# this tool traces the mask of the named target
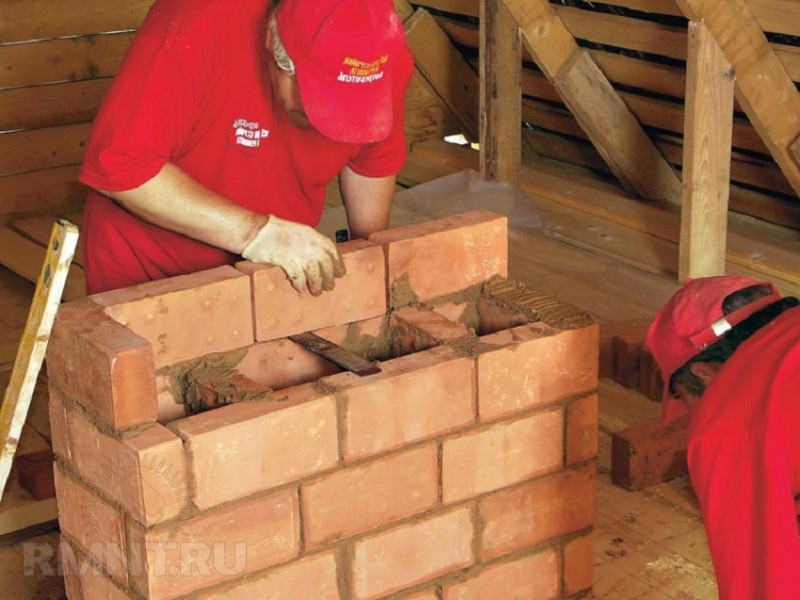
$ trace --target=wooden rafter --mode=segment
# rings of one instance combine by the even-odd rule
[[[542,71],[555,86],[563,100],[611,170],[626,189],[648,199],[661,199],[679,205],[681,196],[681,181],[588,53],[577,46],[573,37],[547,0],[505,0],[505,4],[520,28],[525,45]]]
[[[417,9],[412,16],[405,21],[406,42],[414,55],[416,69],[427,82],[456,121],[466,137],[472,140],[477,140],[479,135],[478,76],[466,62],[430,13],[423,9]]]
[[[792,151],[792,146],[797,144],[800,133],[800,95],[779,59],[769,44],[746,0],[675,0],[679,7],[689,19],[704,22],[736,72],[736,98],[796,193],[800,196],[800,163]]]

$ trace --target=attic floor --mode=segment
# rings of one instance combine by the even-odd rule
[[[601,436],[598,487],[598,508],[595,539],[595,598],[619,599],[651,599],[702,600],[716,598],[717,593],[703,529],[694,495],[685,477],[642,491],[632,492],[613,485],[608,474],[610,462],[610,438],[607,432],[621,402],[628,402],[626,413],[637,415],[646,420],[657,414],[658,406],[643,399],[634,401],[612,382],[603,380],[601,387]],[[671,277],[642,271],[549,238],[532,228],[510,228],[510,278],[551,294],[591,313],[602,323],[650,317],[677,286]],[[38,569],[28,576],[24,572],[25,557],[38,544],[56,545],[58,540],[56,525],[48,532],[31,535],[22,532],[0,539],[0,597],[20,599],[53,600],[65,597],[59,577],[46,576]],[[34,286],[0,267],[0,346],[17,343],[24,325]],[[337,213],[331,209],[320,227],[336,227]]]

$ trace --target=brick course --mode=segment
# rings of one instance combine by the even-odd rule
[[[54,323],[46,353],[46,362],[49,381],[114,428],[121,429],[153,421],[157,413],[154,357],[151,343],[102,313],[89,299],[60,306]]]
[[[201,510],[270,489],[334,467],[339,459],[335,400],[330,396],[321,394],[309,384],[287,390],[280,399],[273,402],[236,404],[178,421],[174,428],[184,440],[189,455],[193,482],[192,501]]]
[[[538,554],[521,558],[510,562],[493,565],[466,581],[445,587],[443,596],[444,600],[481,600],[492,598],[507,600],[543,600],[559,598],[560,578],[558,553],[551,549]]]
[[[340,324],[377,317],[386,313],[386,296],[383,253],[380,247],[363,240],[355,240],[338,245],[348,273],[337,280],[334,290],[315,297],[307,292],[300,293],[293,288],[282,270],[278,267],[244,262],[237,264],[237,268],[252,276],[253,302],[255,321],[255,332],[257,341],[264,341]]]
[[[296,293],[278,268],[244,263],[103,294],[61,307],[48,354],[51,417],[59,511],[64,539],[75,556],[66,581],[71,600],[86,597],[219,600],[249,597],[309,600],[560,598],[583,593],[591,586],[597,411],[597,326],[579,311],[507,279],[506,218],[480,211],[377,234],[371,242],[355,241],[341,246],[349,271],[333,291],[316,297]],[[305,350],[284,336],[310,330],[375,363],[380,372],[360,378]]]
[[[359,600],[372,600],[467,566],[474,562],[473,547],[473,529],[472,514],[467,506],[409,525],[405,525],[365,539],[355,545],[353,564],[353,597]]]

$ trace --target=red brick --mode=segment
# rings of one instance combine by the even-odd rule
[[[666,427],[657,419],[633,426],[612,434],[612,479],[614,483],[631,490],[638,490],[688,474],[687,457],[689,420],[687,415],[670,422]]]
[[[638,389],[640,373],[640,360],[645,337],[646,327],[637,330],[619,333],[613,337],[611,344],[613,371],[613,379],[621,385],[630,389]]]
[[[345,414],[344,453],[345,461],[367,456],[440,434],[474,422],[474,363],[472,359],[459,357],[453,349],[448,347],[437,347],[425,352],[421,352],[381,363],[382,372],[368,377],[359,377],[353,373],[345,372],[321,380],[343,394],[345,401]]]
[[[440,600],[440,597],[437,592],[437,588],[433,588],[431,589],[409,595],[402,598],[402,600]]]
[[[635,320],[607,323],[600,324],[600,345],[599,349],[600,377],[607,378],[613,378],[614,372],[614,355],[612,346],[614,338],[620,335],[624,336],[628,336],[632,333],[643,336],[643,333],[649,325],[650,319],[639,319]]]
[[[438,469],[437,444],[432,443],[399,454],[395,454],[331,474],[302,488],[306,548],[311,549],[423,512],[435,506],[438,500]]]
[[[664,381],[657,363],[649,349],[643,346],[641,351],[640,360],[640,367],[638,388],[639,392],[655,402],[661,402],[663,397]]]
[[[295,557],[300,547],[298,500],[294,489],[267,496],[237,503],[184,520],[146,530],[138,526],[128,526],[131,563],[131,579],[137,591],[148,598],[174,598],[221,582],[233,577],[244,576]]]
[[[319,336],[350,351],[371,361],[383,360],[391,355],[388,328],[388,314],[383,316],[321,329],[314,332]]]
[[[504,306],[501,300],[490,296],[480,295],[476,302],[476,307],[478,315],[478,329],[479,335],[486,335],[507,329],[511,329],[522,325],[527,324],[531,321],[530,317],[517,307],[511,308]]]
[[[67,425],[67,414],[62,395],[56,386],[48,384],[49,398],[49,405],[48,407],[52,449],[55,454],[65,460],[71,460],[71,452],[69,446],[69,441]]]
[[[562,408],[556,408],[510,422],[503,423],[445,440],[443,444],[442,463],[443,502],[448,503],[455,502],[504,487],[563,467],[563,440],[564,418]]]
[[[548,476],[509,490],[500,491],[481,500],[479,504],[479,514],[483,522],[481,556],[483,560],[535,545],[548,539],[585,528],[593,525],[596,516],[595,495],[595,467],[591,465]]]
[[[597,326],[593,325],[579,329],[561,330],[539,323],[534,323],[480,337],[480,343],[497,348],[484,350],[477,358],[478,394],[480,418],[484,420],[494,419],[517,411],[560,400],[570,396],[596,389],[598,384],[597,369]]]
[[[387,261],[387,278],[390,290],[390,303],[392,307],[411,304],[416,299],[422,301],[459,291],[498,275],[506,278],[508,247],[506,217],[485,211],[475,211],[424,222],[419,224],[399,227],[372,234],[369,240],[384,245]]]
[[[469,507],[465,507],[411,524],[401,526],[362,540],[356,543],[353,561],[353,597],[358,600],[370,600],[388,595],[473,564],[473,525]]]
[[[331,342],[345,347],[349,347],[348,341],[352,339],[360,343],[369,337],[378,340],[386,337],[386,319],[384,314],[382,316],[335,326],[319,329],[315,333]]]
[[[567,434],[566,461],[568,465],[593,458],[597,455],[598,447],[598,394],[572,401],[567,408]]]
[[[320,554],[270,570],[264,574],[213,592],[199,593],[198,600],[240,600],[244,599],[299,600],[339,600],[336,557],[333,553]]]
[[[410,307],[404,307],[393,312],[390,318],[392,344],[392,356],[400,356],[427,349],[445,343],[451,343],[469,336],[471,332],[467,325],[456,323],[443,317],[434,311]]]
[[[240,373],[235,372],[222,374],[217,369],[211,368],[207,369],[199,368],[191,371],[187,376],[187,387],[185,400],[193,412],[201,412],[240,402],[262,400],[274,389],[259,383]]]
[[[87,300],[62,305],[57,314],[47,348],[47,371],[50,382],[116,429],[122,429],[156,420],[157,407],[153,351],[150,343],[105,315]]]
[[[590,535],[573,540],[566,545],[564,551],[564,572],[565,594],[570,596],[592,588],[594,579],[594,538]]]
[[[120,439],[105,434],[86,418],[77,407],[70,407],[67,412],[72,464],[78,475],[102,491],[107,497],[120,505],[136,520],[148,526],[177,517],[186,504],[187,494],[186,470],[181,440],[161,425],[156,424],[140,432]]]
[[[198,508],[203,509],[243,497],[332,468],[339,462],[336,403],[332,396],[322,395],[312,383],[284,390],[275,395],[275,400],[227,406],[176,422],[171,425],[184,439],[191,458],[191,469],[195,488],[192,500]]]
[[[36,500],[44,500],[55,497],[53,468],[54,464],[54,455],[51,449],[47,449],[25,454],[16,454],[15,465],[17,473],[17,480],[21,488],[26,491]]]
[[[485,569],[476,576],[465,581],[444,587],[444,600],[484,600],[492,598],[507,600],[544,600],[560,598],[560,579],[558,555],[555,550],[549,549],[537,554],[524,557],[508,563],[497,564]]]
[[[60,469],[56,467],[55,474],[59,523],[61,532],[67,536],[84,552],[88,554],[101,565],[115,578],[123,584],[127,584],[128,580],[125,561],[124,530],[124,516],[117,511]]]
[[[299,293],[292,287],[283,271],[279,267],[247,262],[238,263],[237,268],[251,276],[254,300],[255,332],[257,341],[265,341],[322,328],[379,316],[386,312],[385,266],[381,247],[362,240],[355,240],[338,245],[347,269],[347,275],[336,280],[334,289],[315,297],[308,292]]]
[[[134,598],[119,587],[94,563],[85,556],[77,551],[67,542],[62,539],[60,546],[60,554],[67,596],[71,600],[128,600]]]
[[[252,304],[249,278],[230,266],[221,266],[213,269],[156,281],[92,296],[93,300],[105,308],[105,313],[152,344],[156,369],[208,354],[224,352],[251,345],[253,341]]]
[[[281,339],[270,342],[256,344],[250,347],[242,360],[235,366],[238,372],[261,384],[278,390],[314,381],[321,377],[341,371],[337,366],[287,339]]]

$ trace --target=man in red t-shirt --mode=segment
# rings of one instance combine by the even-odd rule
[[[721,276],[689,280],[662,308],[648,329],[646,343],[653,353],[665,378],[662,423],[690,412],[688,462],[692,484],[698,497],[719,588],[721,600],[797,600],[800,596],[800,533],[797,526],[800,495],[800,309],[797,298],[782,297],[771,283],[738,276]]]
[[[334,243],[313,229],[321,216],[327,186],[337,175],[352,237],[363,237],[387,227],[396,174],[405,160],[406,147],[403,132],[403,97],[413,70],[413,60],[405,44],[403,26],[390,0],[156,0],[136,37],[98,113],[79,179],[92,188],[84,209],[84,248],[88,292],[94,293],[232,263],[242,258],[281,266],[296,289],[318,294],[333,287],[335,278],[344,274],[344,266]]]

